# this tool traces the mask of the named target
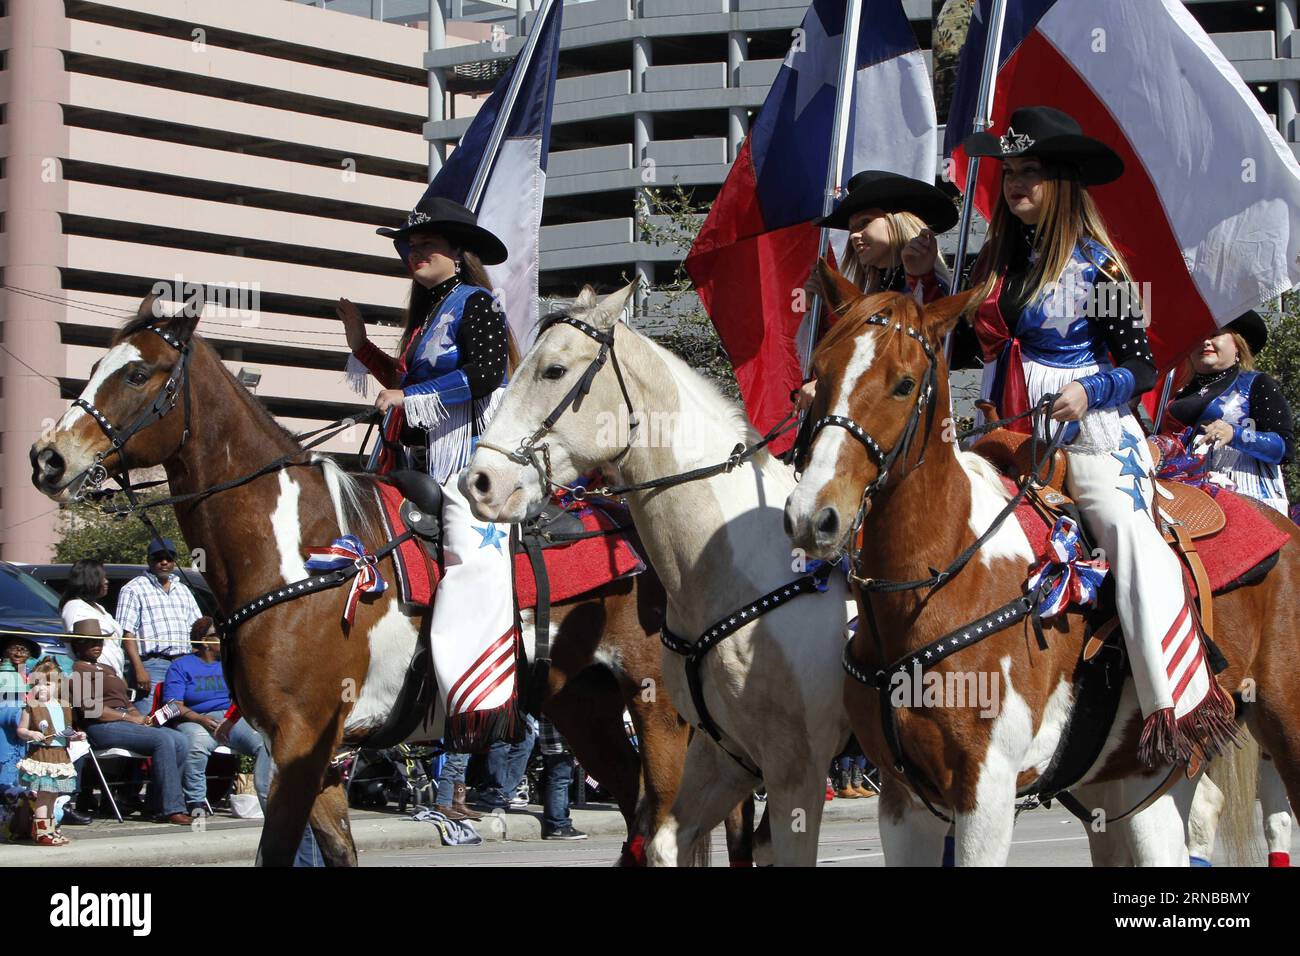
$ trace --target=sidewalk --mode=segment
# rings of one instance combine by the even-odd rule
[[[124,823],[100,820],[86,827],[64,828],[72,843],[62,848],[37,847],[27,843],[0,846],[0,867],[29,866],[148,866],[251,863],[255,857],[263,823],[219,815],[208,819],[204,828],[190,828],[128,820]],[[350,814],[351,829],[358,851],[430,848],[442,846],[433,824],[415,822],[395,812],[353,810]],[[489,815],[474,824],[486,842],[541,840],[541,808]],[[574,826],[593,836],[625,836],[623,816],[610,804],[592,804],[586,809],[571,810]],[[878,799],[836,800],[825,805],[823,822],[849,822],[876,818]]]

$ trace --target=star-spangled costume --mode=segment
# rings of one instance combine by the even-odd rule
[[[457,273],[430,289],[431,307],[407,340],[400,356],[391,357],[368,341],[348,360],[349,381],[362,387],[367,370],[386,388],[401,388],[404,402],[385,413],[382,440],[370,458],[370,470],[380,473],[403,467],[422,467],[443,487],[442,537],[443,571],[433,602],[430,637],[435,669],[446,709],[451,746],[469,753],[498,739],[515,737],[523,725],[519,722],[515,666],[520,641],[514,616],[512,566],[506,531],[474,518],[457,482],[501,399],[508,379],[509,339],[505,313],[495,306],[490,292],[466,281]],[[381,230],[396,241],[400,252],[413,229],[442,235],[455,248],[473,249],[487,263],[504,261],[507,253],[498,239],[477,225],[469,209],[445,199],[425,196],[402,230]]]
[[[1164,540],[1153,516],[1152,459],[1130,401],[1155,385],[1155,369],[1140,308],[1116,256],[1102,242],[1086,234],[1079,237],[1062,272],[1033,294],[1035,231],[1010,214],[1005,219],[1012,254],[975,314],[974,326],[985,361],[984,395],[993,399],[1003,417],[1018,414],[1076,381],[1087,395],[1087,411],[1065,434],[1069,468],[1065,490],[1077,504],[1086,527],[1114,575],[1116,608],[1125,637],[1144,723],[1140,753],[1151,764],[1187,756],[1198,746],[1214,750],[1233,736],[1232,705],[1210,672],[1179,562]],[[1124,165],[1107,145],[1084,136],[1076,121],[1060,111],[1042,106],[1015,110],[1010,123],[1017,135],[1007,140],[988,133],[975,133],[964,141],[968,154],[1004,159],[1012,155],[1040,158],[1048,169],[1074,165],[1080,183],[1097,185],[1119,177]],[[996,250],[1001,239],[990,232],[985,249]]]
[[[1211,422],[1222,421],[1233,427],[1233,438],[1228,444],[1208,451],[1206,456],[1210,480],[1262,501],[1285,515],[1290,507],[1280,466],[1294,460],[1295,443],[1291,410],[1282,390],[1272,378],[1262,373],[1234,368],[1223,373],[1194,377],[1170,403],[1167,410],[1166,428],[1177,433],[1184,448],[1191,452],[1199,447],[1195,441],[1198,429]]]

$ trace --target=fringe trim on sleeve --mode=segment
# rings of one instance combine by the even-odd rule
[[[430,394],[408,395],[405,400],[404,405],[406,419],[409,424],[418,427],[428,429],[434,428],[447,417],[448,413],[439,395],[435,393]]]
[[[370,371],[355,355],[350,353],[348,357],[345,371],[347,384],[353,391],[363,397],[368,397],[368,382],[370,375]]]

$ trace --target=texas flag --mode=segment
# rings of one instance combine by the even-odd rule
[[[502,77],[427,190],[425,195],[449,198],[466,205],[475,177],[483,163],[488,165],[486,185],[474,209],[479,223],[506,243],[510,255],[504,263],[486,268],[521,352],[531,345],[539,319],[538,273],[539,265],[539,237],[560,44],[563,3],[555,0],[544,7],[529,34],[538,36],[531,50],[525,45]],[[506,97],[517,72],[524,71],[512,108],[503,116]],[[500,123],[505,124],[497,149],[489,155],[494,128]]]
[[[764,433],[791,411],[790,394],[802,381],[798,334],[805,317],[801,292],[817,255],[819,232],[809,221],[821,215],[839,79],[841,38],[845,21],[846,0],[817,0],[811,5],[748,136],[684,264],[730,356],[751,422]],[[928,70],[899,0],[863,0],[845,161],[837,187],[859,170],[873,167],[933,182],[937,146],[935,113]],[[779,453],[794,440],[789,434],[773,446]]]
[[[992,113],[994,134],[1004,132],[1009,115],[1020,106],[1043,105],[1061,109],[1077,119],[1085,132],[1114,148],[1125,162],[1125,174],[1114,183],[1089,189],[1137,281],[1149,283],[1146,305],[1151,324],[1148,332],[1159,367],[1170,368],[1199,338],[1300,283],[1300,165],[1246,84],[1179,0],[1020,0],[1007,4]],[[979,0],[963,52],[946,135],[945,153],[953,155],[957,184],[965,191],[966,159],[958,143],[972,131],[992,0]],[[1000,181],[1000,162],[982,161],[975,205],[986,218]]]

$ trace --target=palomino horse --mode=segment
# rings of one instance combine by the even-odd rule
[[[956,449],[942,411],[931,420],[920,410],[923,396],[943,411],[950,406],[942,344],[972,295],[950,297],[924,307],[898,293],[866,297],[823,262],[818,268],[830,304],[841,316],[815,354],[818,387],[812,420],[831,414],[847,426],[825,428],[816,436],[801,483],[786,505],[787,528],[793,541],[815,556],[833,556],[849,548],[858,520],[866,542],[857,572],[863,580],[914,581],[947,567],[986,530],[1009,498],[987,461]],[[972,706],[915,706],[894,708],[897,746],[913,773],[897,774],[877,690],[847,675],[845,699],[856,734],[872,760],[896,778],[881,808],[882,841],[890,861],[937,862],[946,827],[909,795],[916,793],[950,812],[955,822],[956,860],[964,865],[1005,863],[1011,839],[1015,795],[1045,773],[1073,719],[1077,688],[1073,678],[1083,642],[1083,619],[1072,613],[1045,626],[1047,649],[1040,649],[1025,620],[964,647],[932,666],[948,688],[975,679],[1000,685],[1000,705],[991,719]],[[1261,511],[1291,536],[1273,570],[1260,581],[1215,599],[1216,636],[1231,666],[1219,678],[1229,692],[1253,680],[1257,701],[1246,709],[1251,730],[1274,760],[1294,802],[1300,795],[1300,653],[1294,625],[1300,606],[1300,532],[1270,508]],[[858,627],[848,657],[867,676],[1021,596],[1034,554],[1016,519],[1007,520],[962,569],[936,590],[871,591],[868,604],[857,587],[861,622],[874,609],[880,647],[866,625]],[[1140,716],[1129,679],[1109,738],[1075,792],[1088,808],[1100,808],[1113,819],[1155,790],[1162,778],[1137,762]],[[1136,863],[1187,861],[1184,839],[1168,793],[1158,805],[1126,821],[1137,833]],[[918,430],[884,477],[879,462],[889,459],[910,424]],[[924,390],[933,367],[935,392]]]
[[[233,377],[210,346],[193,333],[198,317],[157,317],[152,296],[117,334],[108,353],[98,362],[81,398],[126,442],[117,452],[97,419],[75,404],[31,451],[36,486],[56,501],[72,501],[98,463],[111,473],[163,464],[173,494],[186,494],[242,478],[283,455],[294,462],[229,490],[175,506],[187,543],[206,552],[205,576],[224,609],[236,608],[264,593],[307,578],[302,551],[351,532],[373,550],[384,543],[375,483],[347,475],[328,458],[308,454]],[[331,761],[340,744],[362,742],[389,717],[416,645],[422,619],[403,608],[392,585],[377,600],[360,602],[350,631],[340,624],[343,590],[319,592],[280,604],[242,624],[232,639],[231,687],[248,720],[267,736],[278,772],[271,789],[258,860],[269,865],[289,864],[308,820],[330,865],[356,865],[356,852],[347,821],[347,802]],[[615,792],[632,834],[652,832],[675,796],[688,734],[666,695],[644,694],[644,687],[660,685],[658,635],[665,601],[661,586],[650,571],[552,607],[553,659],[545,707],[585,767]],[[641,743],[639,761],[623,732],[622,707],[629,709]],[[616,679],[610,684],[584,675],[592,664],[604,664]],[[389,583],[397,580],[389,557],[379,567]]]
[[[474,512],[485,520],[518,521],[556,485],[598,468],[634,484],[736,459],[733,469],[712,469],[707,479],[661,482],[654,489],[625,490],[638,532],[668,594],[667,623],[690,645],[725,619],[734,630],[698,660],[698,697],[690,692],[687,661],[666,650],[664,673],[672,699],[693,725],[709,727],[696,702],[702,700],[720,739],[698,731],[689,743],[682,783],[670,814],[650,844],[648,860],[659,865],[689,862],[695,845],[757,784],[759,770],[767,786],[772,852],[777,864],[815,864],[827,765],[848,738],[838,660],[846,632],[844,576],[832,574],[826,592],[803,594],[787,606],[779,590],[801,576],[800,555],[793,558],[781,532],[781,505],[794,483],[789,470],[762,451],[742,459],[736,448],[756,441],[741,411],[686,364],[618,321],[633,288],[629,286],[599,301],[588,286],[567,315],[547,317],[460,482]]]

